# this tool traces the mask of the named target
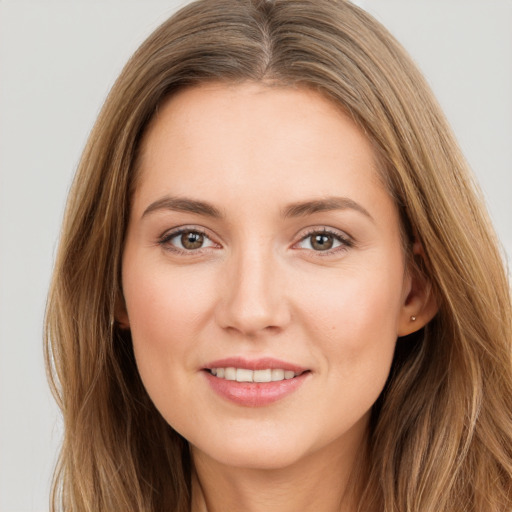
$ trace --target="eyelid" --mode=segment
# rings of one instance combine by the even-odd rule
[[[221,244],[210,234],[209,230],[197,225],[182,225],[167,230],[157,238],[157,244],[168,251],[180,254],[185,254],[189,256],[199,254],[203,251],[215,248],[220,248]],[[188,232],[195,232],[200,234],[210,241],[214,245],[211,245],[193,250],[182,249],[169,243],[173,238]]]
[[[161,246],[166,250],[176,253],[190,256],[200,254],[206,250],[222,248],[222,244],[217,241],[215,236],[210,235],[210,231],[201,226],[193,225],[181,225],[167,230],[157,238],[157,244]],[[292,244],[292,249],[302,250],[314,253],[318,256],[325,256],[332,255],[340,251],[345,251],[349,248],[355,245],[354,239],[344,231],[327,226],[312,226],[300,231],[296,236],[296,241]],[[201,247],[197,249],[184,249],[168,243],[175,237],[187,232],[195,232],[200,234],[213,244],[206,247]],[[341,243],[336,247],[322,251],[297,247],[302,241],[315,234],[327,234],[336,238]]]
[[[311,252],[318,256],[326,256],[331,255],[339,251],[344,251],[354,246],[356,241],[344,231],[327,226],[314,226],[308,228],[304,231],[301,231],[297,236],[298,240],[293,244],[292,248]],[[298,248],[297,245],[309,237],[316,234],[327,234],[333,236],[342,243],[334,248],[323,251],[316,251],[313,249],[308,249]]]

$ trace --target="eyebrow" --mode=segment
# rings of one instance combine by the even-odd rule
[[[363,206],[349,198],[343,197],[333,197],[335,196],[322,199],[294,203],[286,207],[283,212],[284,218],[305,216],[321,212],[351,209],[363,214],[371,220],[375,221],[371,215]]]
[[[168,210],[180,212],[186,212],[193,213],[214,218],[220,218],[224,215],[218,209],[209,203],[184,197],[176,197],[166,196],[160,199],[159,199],[152,203],[147,207],[142,215],[142,218],[153,212],[161,210]]]
[[[375,220],[366,209],[358,203],[346,197],[328,197],[323,199],[319,199],[293,203],[287,206],[282,212],[284,218],[300,217],[322,212],[351,209],[361,213],[373,221]],[[207,202],[184,197],[165,196],[153,202],[147,207],[142,215],[142,218],[153,212],[163,210],[168,210],[180,212],[187,212],[214,218],[218,219],[223,217],[221,211],[211,204]]]

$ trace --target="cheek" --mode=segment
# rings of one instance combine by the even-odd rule
[[[389,374],[397,338],[397,319],[401,309],[402,291],[400,284],[402,276],[399,272],[391,272],[387,274],[367,272],[344,274],[338,286],[332,286],[332,280],[329,284],[328,291],[310,288],[311,292],[303,296],[308,298],[302,304],[302,311],[307,312],[306,322],[309,338],[317,341],[316,349],[321,353],[321,358],[324,362],[322,374],[326,376],[326,389],[330,390],[326,397],[327,402],[340,404],[334,413],[340,422],[354,421],[368,411],[381,393]]]
[[[344,348],[358,350],[365,344],[380,339],[396,339],[398,317],[401,310],[402,298],[402,275],[399,269],[392,268],[376,271],[371,268],[347,268],[337,276],[327,275],[322,280],[317,276],[309,282],[301,278],[302,288],[300,303],[300,309],[307,314],[309,325],[323,332],[326,341],[338,346],[342,338]]]
[[[123,285],[137,367],[143,383],[155,406],[166,420],[179,432],[186,432],[189,422],[199,421],[190,405],[189,389],[193,389],[193,382],[191,378],[197,371],[197,341],[204,322],[204,312],[209,306],[210,301],[209,292],[197,275],[189,275],[185,268],[171,273],[165,266],[152,269],[147,265],[134,265],[124,268]]]
[[[197,357],[196,342],[203,327],[205,315],[211,303],[211,291],[203,279],[185,269],[173,270],[160,266],[153,269],[147,265],[134,264],[124,267],[123,286],[135,356],[138,369],[143,382],[149,394],[164,416],[168,416],[169,412],[178,405],[182,394],[174,392],[185,386],[191,372],[197,369]]]
[[[305,323],[309,338],[317,341],[316,349],[321,353],[320,359],[324,361],[323,372],[327,379],[326,386],[331,392],[330,397],[334,403],[340,403],[340,413],[344,419],[347,411],[352,411],[354,419],[368,410],[379,396],[388,377],[397,339],[397,321],[401,310],[402,292],[402,277],[401,268],[390,268],[385,272],[372,270],[371,266],[364,269],[351,269],[336,279],[326,279],[321,287],[317,276],[314,288],[312,284],[308,287],[309,292],[303,295],[302,309],[307,315]]]
[[[123,285],[130,326],[135,341],[142,340],[148,344],[162,344],[174,350],[173,345],[183,339],[182,332],[192,332],[200,328],[202,315],[210,307],[212,291],[207,281],[199,273],[184,269],[159,268],[154,270],[143,266],[133,266],[127,268],[124,274]]]

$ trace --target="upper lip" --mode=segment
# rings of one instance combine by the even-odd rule
[[[265,357],[254,359],[249,359],[242,357],[229,357],[209,362],[203,369],[222,368],[226,368],[230,367],[247,369],[251,370],[278,369],[293,371],[296,373],[302,373],[308,369],[295,364],[270,357]]]

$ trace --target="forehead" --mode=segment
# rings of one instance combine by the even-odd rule
[[[333,194],[333,187],[343,189],[357,195],[365,189],[382,189],[378,163],[372,144],[347,114],[332,101],[317,92],[307,89],[250,83],[238,84],[221,84],[213,83],[185,89],[174,95],[162,104],[149,126],[142,143],[139,164],[138,195],[168,193],[189,195],[192,189],[213,199],[228,192],[227,188],[236,189],[238,193],[269,189],[286,186],[280,193],[291,201],[300,200],[309,188],[312,195],[327,196]]]

